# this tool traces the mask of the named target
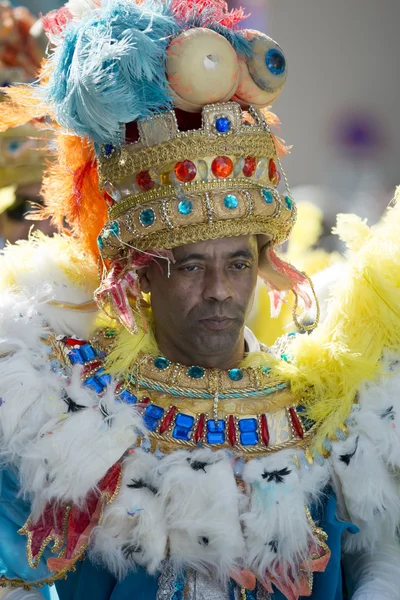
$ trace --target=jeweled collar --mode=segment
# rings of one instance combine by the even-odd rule
[[[219,449],[228,448],[250,457],[292,446],[307,446],[311,440],[312,426],[303,416],[302,409],[297,399],[293,396],[288,383],[279,379],[268,365],[270,354],[264,346],[266,360],[263,366],[232,369],[226,371],[172,363],[164,356],[140,355],[133,365],[117,379],[115,392],[118,400],[138,407],[143,414],[143,418],[148,430],[148,436],[142,442],[164,453],[184,447],[188,449],[203,446]],[[55,346],[66,367],[76,364],[82,364],[82,383],[102,396],[113,380],[104,368],[104,362],[111,346],[112,335],[105,329],[91,342],[70,338],[59,338]],[[287,353],[277,355],[283,360],[289,360]],[[279,353],[285,346],[279,345]]]

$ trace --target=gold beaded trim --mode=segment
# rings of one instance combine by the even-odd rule
[[[140,149],[134,144],[122,147],[109,158],[99,158],[99,180],[102,187],[106,181],[116,182],[142,171],[153,169],[164,170],[173,163],[189,159],[199,159],[205,156],[213,156],[228,155],[245,156],[250,155],[256,158],[269,158],[276,159],[276,152],[274,142],[271,136],[264,133],[254,132],[251,127],[243,129],[243,133],[237,133],[226,136],[217,136],[213,137],[209,134],[196,131],[178,133],[177,138],[154,146]]]
[[[314,427],[304,434],[304,438],[294,437],[277,445],[265,446],[261,441],[253,446],[244,446],[237,442],[233,447],[228,441],[221,444],[212,444],[202,441],[201,448],[208,448],[215,451],[222,449],[240,453],[247,460],[273,453],[290,448],[308,448],[311,440],[314,434]],[[151,451],[153,452],[157,449],[166,454],[181,449],[194,450],[199,448],[198,444],[194,441],[178,440],[167,434],[161,434],[157,432],[149,432],[148,435],[151,441]],[[193,428],[195,430],[200,415],[198,415],[195,421]],[[210,415],[205,413],[206,421],[211,419]]]
[[[31,531],[32,520],[30,516],[23,527],[18,530],[18,534],[27,536],[27,542],[26,546],[27,550],[27,557],[29,566],[33,569],[37,567],[46,548],[51,541],[55,542],[51,551],[56,552],[60,550],[62,546],[67,533],[69,515],[72,507],[68,506],[65,509],[63,525],[63,530],[61,534],[51,533],[48,537],[43,540],[38,553],[35,558],[33,557],[32,548],[33,531]]]
[[[258,185],[246,190],[226,188],[222,191],[217,189],[212,192],[197,193],[191,190],[185,196],[185,201],[190,203],[190,211],[187,215],[179,212],[179,198],[171,197],[143,205],[134,207],[124,214],[120,214],[123,207],[127,211],[127,205],[114,207],[111,217],[119,215],[115,220],[106,224],[99,238],[101,252],[104,258],[111,258],[119,254],[124,246],[141,250],[171,248],[184,244],[202,240],[251,234],[263,234],[268,236],[274,244],[283,242],[289,236],[296,219],[296,207],[292,202],[289,206],[276,189],[270,186],[264,187]],[[238,203],[236,208],[232,209],[225,205],[225,197],[231,192],[236,195]],[[147,212],[151,216],[148,224],[143,222],[143,217]],[[265,194],[270,194],[271,198],[266,201]]]
[[[273,244],[279,244],[287,239],[294,225],[294,221],[281,221],[272,217],[250,217],[240,220],[229,219],[215,222],[176,227],[172,231],[170,228],[138,237],[130,235],[121,235],[122,244],[104,247],[101,254],[106,258],[110,258],[120,253],[123,248],[124,244],[139,250],[146,250],[150,248],[163,249],[176,247],[182,245],[199,241],[253,234],[263,234],[269,236]]]
[[[228,177],[228,178],[206,182],[199,181],[190,183],[180,183],[179,185],[183,191],[186,200],[192,194],[200,192],[219,191],[237,190],[242,189],[251,190],[255,189],[258,190],[263,189],[267,186],[244,178],[236,178]],[[155,200],[164,199],[176,198],[177,190],[173,185],[169,185],[134,195],[128,196],[113,206],[109,211],[109,221],[117,218],[127,211],[140,205],[147,204]]]

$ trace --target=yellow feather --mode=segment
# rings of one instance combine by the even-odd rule
[[[358,252],[350,256],[348,273],[333,291],[326,320],[311,336],[300,336],[294,343],[290,353],[296,358],[294,365],[282,362],[276,367],[276,372],[289,380],[293,391],[302,401],[308,409],[309,417],[321,425],[313,444],[319,449],[326,435],[333,435],[349,415],[357,391],[364,382],[372,379],[378,374],[380,367],[379,360],[384,349],[400,351],[400,203],[388,209],[381,223],[366,232],[364,223],[360,234],[360,219],[346,219],[344,237],[353,241],[357,240]],[[395,197],[400,197],[399,189]],[[355,228],[351,234],[352,223]]]
[[[37,254],[35,250],[42,250],[50,255],[66,275],[73,285],[94,290],[100,284],[96,265],[92,258],[82,252],[72,238],[62,235],[56,235],[49,237],[39,231],[33,231],[30,235],[28,240],[21,240],[12,245],[8,245],[4,251],[4,256],[0,257],[0,291],[17,285],[18,275],[30,271],[34,271],[37,264]]]
[[[106,371],[116,376],[127,372],[130,367],[134,364],[140,354],[149,354],[155,356],[159,354],[157,342],[155,338],[151,312],[146,310],[147,331],[145,332],[141,328],[136,336],[121,326],[118,332],[117,337],[113,349],[109,354],[106,361]]]

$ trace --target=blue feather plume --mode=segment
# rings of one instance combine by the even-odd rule
[[[148,0],[140,6],[130,1],[112,0],[106,9],[94,13],[80,22],[71,22],[63,32],[63,39],[49,60],[49,81],[44,86],[46,101],[53,104],[57,121],[63,126],[81,136],[85,136],[99,143],[120,144],[123,140],[121,133],[121,124],[148,117],[155,112],[170,109],[172,105],[169,96],[165,70],[166,50],[172,37],[179,33],[180,28],[172,16],[167,3],[160,0]]]

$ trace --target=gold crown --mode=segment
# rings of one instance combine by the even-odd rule
[[[261,111],[251,107],[245,113],[236,101],[209,105],[202,108],[202,129],[180,132],[174,110],[159,114],[147,120],[138,121],[139,141],[118,148],[108,145],[102,146],[99,161],[100,183],[110,204],[108,221],[98,239],[99,248],[104,259],[117,256],[123,248],[129,246],[139,250],[172,248],[183,244],[211,239],[249,234],[263,234],[269,236],[273,244],[281,243],[287,239],[295,222],[296,210],[270,129]],[[281,171],[287,187],[284,195],[278,192]]]

